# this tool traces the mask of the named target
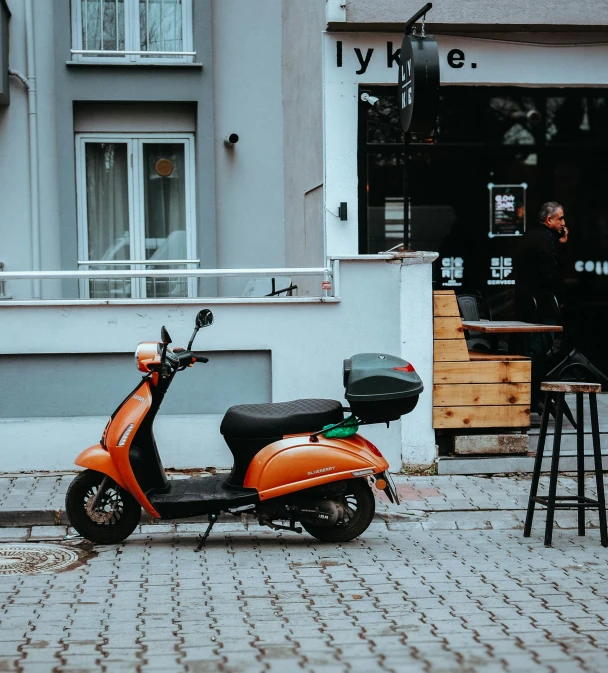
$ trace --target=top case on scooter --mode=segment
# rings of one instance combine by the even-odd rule
[[[343,408],[341,402],[325,399],[303,399],[282,403],[239,405],[231,407],[226,413],[220,427],[220,431],[224,437],[234,457],[234,465],[228,484],[237,487],[242,486],[245,475],[254,456],[267,445],[279,440],[286,435],[320,431],[326,425],[338,423],[343,420]]]
[[[423,383],[411,364],[406,361],[391,355],[375,353],[356,354],[350,359],[344,361],[344,376],[345,396],[349,403],[353,414],[366,423],[376,423],[397,420],[403,415],[410,413],[416,406],[420,394],[423,390]]]

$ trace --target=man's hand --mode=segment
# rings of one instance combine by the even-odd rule
[[[567,226],[564,225],[562,229],[562,234],[559,239],[559,243],[566,243],[568,239],[568,234],[569,232]]]

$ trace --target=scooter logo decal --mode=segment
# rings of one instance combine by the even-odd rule
[[[133,394],[133,399],[135,399],[141,402],[144,402],[145,400],[145,398],[136,394],[134,396]]]
[[[329,466],[331,467],[326,467],[311,471],[307,472],[308,476],[327,472],[335,470],[335,466]]]

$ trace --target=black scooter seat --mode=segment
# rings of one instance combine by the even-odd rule
[[[324,399],[301,399],[288,402],[261,404],[239,405],[229,408],[225,415],[220,427],[220,431],[225,437],[246,438],[262,438],[281,437],[288,434],[315,432],[330,424],[334,424],[343,420],[343,407],[339,401]]]

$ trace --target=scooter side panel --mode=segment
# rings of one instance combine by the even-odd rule
[[[111,478],[123,488],[128,489],[116,467],[109,453],[99,443],[86,449],[79,454],[75,461],[76,465],[103,473]]]
[[[260,451],[254,458],[245,476],[244,487],[257,489],[261,500],[277,497],[330,482],[353,478],[353,471],[372,469],[374,474],[386,471],[389,465],[382,455],[377,455],[372,451],[371,444],[364,438],[358,435],[343,439],[327,439],[319,436],[319,443],[310,443],[310,435],[299,435],[285,438],[269,445]]]
[[[116,414],[107,430],[105,441],[107,448],[116,468],[124,481],[124,487],[140,504],[150,515],[156,518],[161,518],[159,514],[146,497],[141,489],[132,469],[129,458],[129,452],[132,441],[136,434],[139,427],[149,411],[152,403],[152,396],[149,382],[145,379],[142,384],[123,405]],[[123,446],[118,446],[124,433],[132,423],[133,427]]]

